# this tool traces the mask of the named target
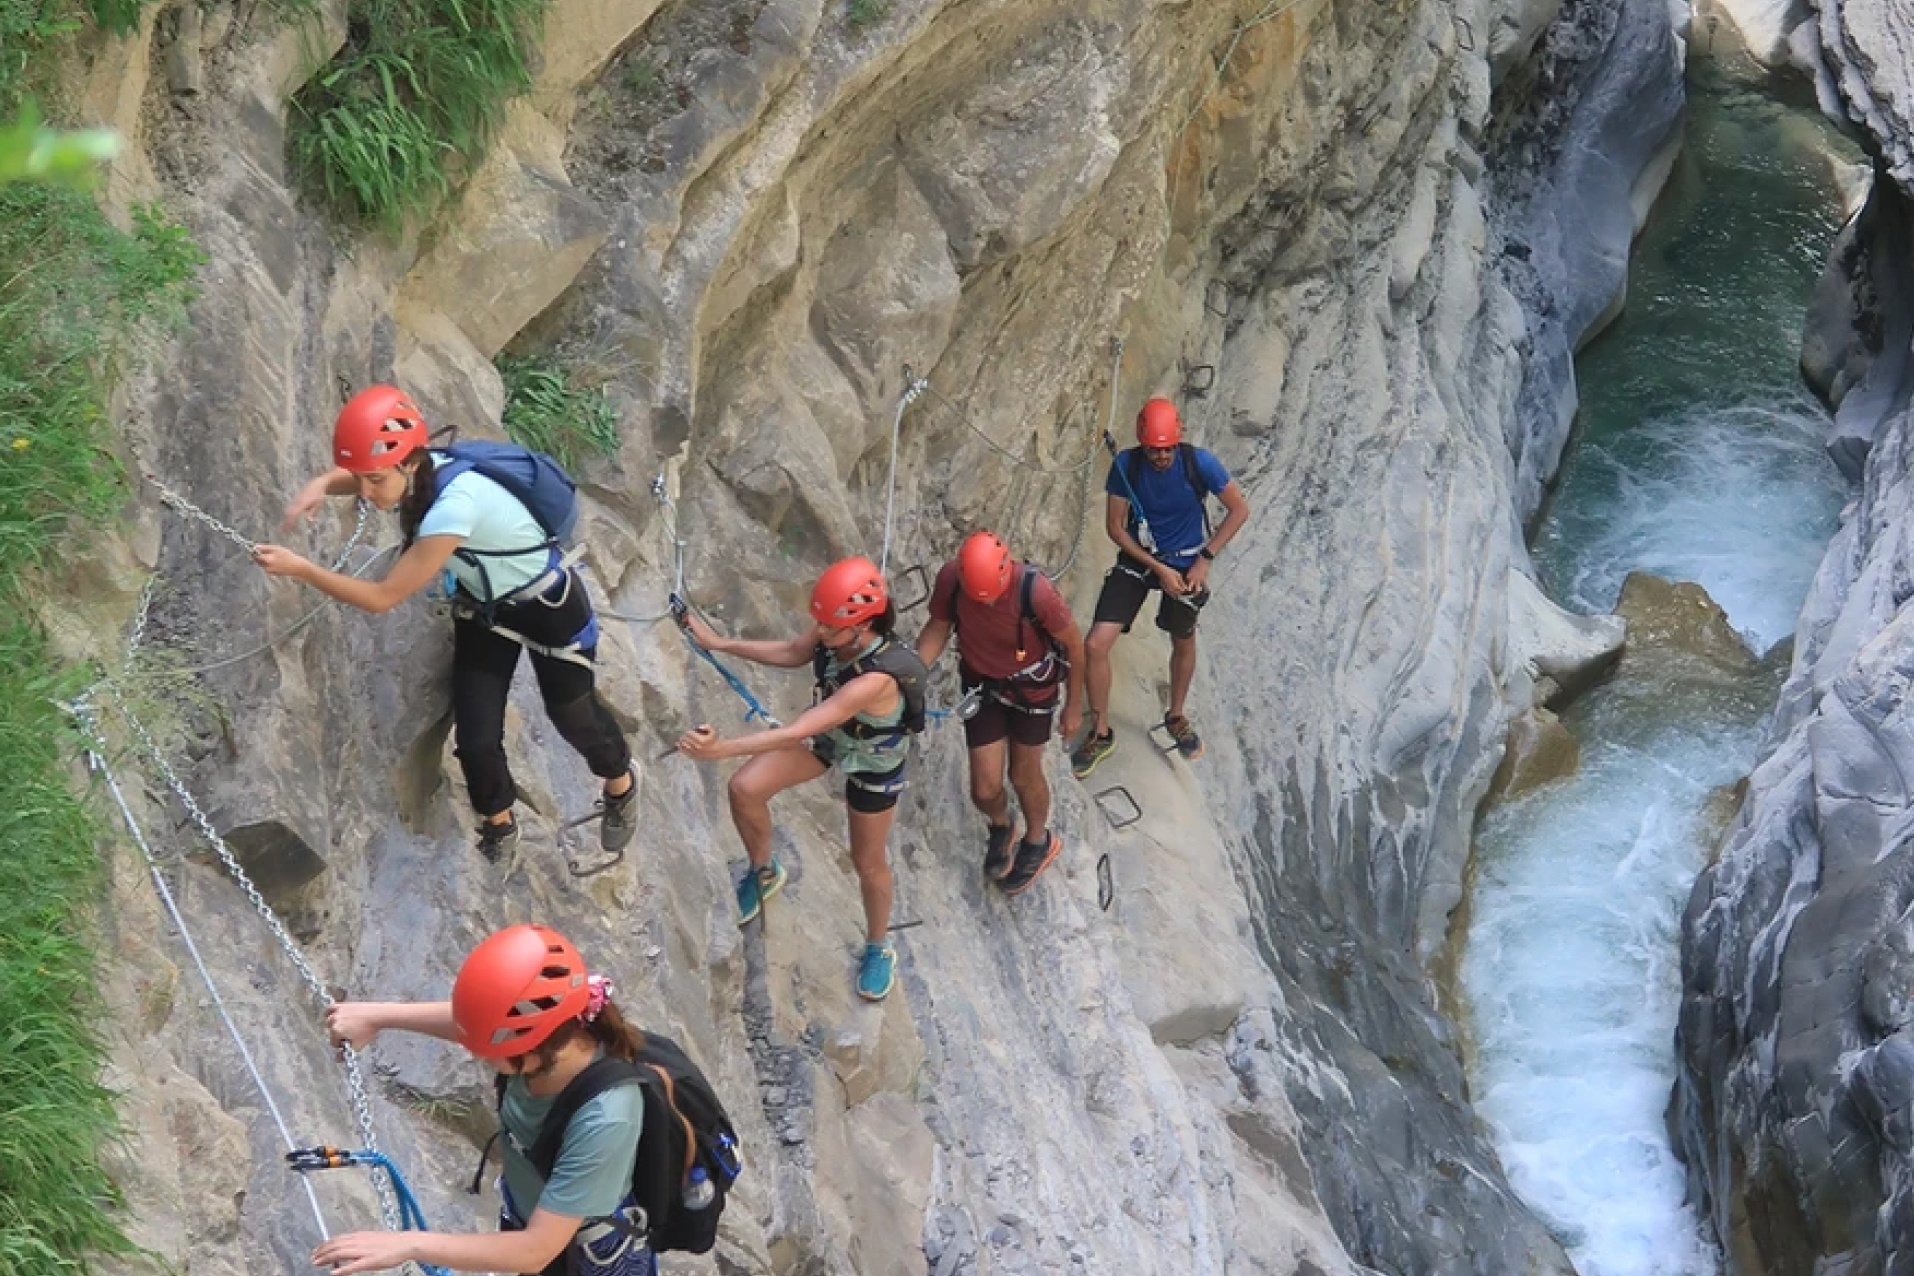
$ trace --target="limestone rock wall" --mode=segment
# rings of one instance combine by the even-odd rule
[[[1792,669],[1737,821],[1716,863],[1697,880],[1683,922],[1684,999],[1678,1034],[1682,1070],[1671,1112],[1695,1178],[1738,1276],[1835,1271],[1860,1274],[1914,1271],[1914,1038],[1907,1006],[1914,898],[1905,695],[1914,646],[1907,629],[1907,532],[1914,518],[1907,476],[1914,383],[1909,382],[1909,199],[1907,78],[1913,71],[1904,5],[1822,0],[1810,8],[1838,112],[1862,128],[1877,163],[1869,199],[1838,239],[1809,316],[1802,366],[1837,411],[1829,450],[1861,485],[1819,570],[1797,630]]]
[[[1627,241],[1679,111],[1678,50],[1663,0],[1307,0],[1234,6],[1129,0],[896,0],[862,23],[836,0],[556,0],[540,79],[451,208],[401,238],[339,240],[286,186],[284,98],[345,35],[337,4],[292,31],[222,5],[99,53],[92,94],[138,143],[115,196],[169,198],[213,254],[190,332],[128,396],[132,454],[223,519],[263,535],[299,480],[322,466],[340,385],[397,377],[436,421],[495,429],[502,389],[489,357],[510,341],[553,350],[603,376],[623,416],[619,455],[584,469],[594,588],[628,615],[656,615],[675,571],[672,529],[649,485],[664,474],[693,599],[735,630],[786,632],[817,569],[890,541],[892,567],[934,566],[972,526],[990,525],[1063,578],[1084,613],[1110,556],[1080,467],[1114,391],[1119,434],[1141,396],[1167,392],[1243,483],[1257,516],[1220,567],[1195,709],[1211,750],[1191,769],[1150,749],[1166,652],[1146,624],[1122,646],[1115,709],[1123,746],[1090,787],[1126,786],[1144,816],[1118,834],[1059,766],[1060,866],[1015,903],[983,888],[957,739],[929,737],[894,842],[903,978],[881,1008],[850,996],[858,917],[837,799],[821,785],[776,807],[794,883],[749,935],[733,926],[722,771],[658,756],[688,723],[740,727],[740,706],[664,625],[608,623],[603,682],[643,761],[644,836],[625,866],[583,884],[566,877],[556,825],[593,791],[523,685],[508,729],[528,841],[507,875],[475,856],[448,742],[447,633],[422,602],[378,618],[330,610],[268,649],[202,675],[203,698],[163,703],[186,774],[222,826],[291,831],[312,855],[251,857],[326,982],[356,996],[442,996],[466,947],[504,921],[549,920],[615,976],[639,1020],[690,1045],[739,1117],[750,1164],[709,1271],[801,1273],[1567,1272],[1560,1249],[1512,1197],[1470,1110],[1454,1047],[1424,971],[1459,894],[1471,815],[1499,760],[1506,723],[1619,639],[1556,613],[1527,581],[1519,534],[1573,412],[1568,350],[1617,300]],[[272,1126],[128,864],[110,903],[125,1082],[142,1121],[125,1176],[140,1238],[196,1271],[300,1270],[315,1229]],[[298,1140],[347,1140],[343,1087],[301,987],[158,791],[141,806]],[[374,1049],[374,1116],[438,1223],[478,1225],[491,1209],[457,1190],[490,1123],[482,1075],[438,1044],[398,1040]],[[247,652],[302,618],[313,596],[266,580],[229,544],[169,514],[159,521],[154,637],[196,662]],[[902,417],[895,518],[886,518],[891,429],[907,363],[936,390]],[[335,1175],[316,1184],[335,1228],[375,1217],[365,1184]],[[788,715],[804,679],[751,670],[751,683]],[[348,527],[340,511],[294,543],[330,553]],[[204,74],[173,81],[144,69],[198,55]],[[1107,853],[1115,902],[1100,910],[1096,864]],[[218,1178],[196,1172],[209,1140],[226,1152]]]

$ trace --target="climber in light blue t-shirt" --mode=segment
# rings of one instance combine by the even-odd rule
[[[512,812],[517,793],[504,748],[506,704],[521,651],[528,651],[551,723],[604,783],[600,839],[615,861],[636,834],[637,777],[622,728],[596,693],[597,620],[582,578],[557,552],[554,536],[515,492],[480,469],[485,460],[507,454],[525,463],[538,459],[513,445],[456,444],[452,450],[429,449],[427,425],[415,405],[395,386],[373,386],[346,403],[334,428],[334,468],[308,482],[287,507],[288,526],[318,508],[328,497],[356,495],[381,511],[398,511],[406,547],[380,581],[328,570],[283,547],[261,544],[254,555],[266,573],[302,580],[333,598],[372,613],[383,613],[448,573],[455,581],[452,697],[458,757],[470,802],[481,818],[477,846],[485,858],[510,870],[521,834]],[[539,461],[557,476],[566,497],[571,481],[549,461]]]

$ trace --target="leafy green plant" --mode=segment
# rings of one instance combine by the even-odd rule
[[[35,105],[28,101],[12,126],[0,126],[0,184],[28,178],[72,185],[90,185],[101,164],[112,159],[119,151],[119,137],[113,130],[93,129],[67,131],[42,128]]]
[[[94,21],[102,29],[114,35],[127,35],[139,27],[142,11],[151,0],[87,0],[87,7]]]
[[[588,389],[575,385],[569,373],[551,359],[535,356],[515,356],[501,353],[495,361],[503,379],[506,395],[503,423],[508,435],[519,443],[550,454],[571,470],[592,456],[612,457],[619,445],[619,418],[603,387]]]
[[[73,673],[60,674],[42,633],[27,619],[0,621],[0,775],[7,776],[7,807],[0,819],[0,1004],[8,1008],[0,1033],[0,1071],[14,1100],[0,1106],[0,1276],[82,1272],[87,1254],[130,1249],[111,1212],[117,1196],[100,1163],[100,1148],[119,1132],[111,1095],[98,1083],[104,1054],[87,913],[102,884],[94,823],[68,780],[73,741],[53,700],[71,693]],[[31,615],[22,574],[43,563],[71,528],[110,520],[125,498],[114,454],[107,395],[118,371],[155,329],[181,318],[201,256],[184,231],[149,208],[136,211],[134,234],[118,232],[84,193],[27,180],[0,187],[0,616]]]
[[[847,25],[854,31],[860,31],[881,21],[888,15],[891,0],[849,0],[846,13]]]
[[[309,191],[339,220],[399,229],[408,218],[434,208],[453,189],[454,173],[480,159],[510,100],[531,86],[530,59],[549,0],[351,0],[346,48],[293,98],[288,158]]]
[[[658,66],[652,58],[647,56],[634,59],[626,68],[624,77],[627,90],[635,96],[644,97],[662,88],[662,76]]]

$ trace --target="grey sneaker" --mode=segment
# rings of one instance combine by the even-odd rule
[[[1114,732],[1099,732],[1094,729],[1086,737],[1083,743],[1071,757],[1071,767],[1073,775],[1080,780],[1088,777],[1100,762],[1115,750]]]
[[[614,797],[607,795],[603,798],[603,811],[601,819],[601,845],[607,854],[619,854],[630,843],[636,833],[638,786],[635,769],[629,772],[633,784],[624,794]]]
[[[493,864],[503,864],[509,869],[515,861],[520,843],[521,833],[515,819],[504,823],[483,822],[478,830],[479,839],[476,847],[487,861]]]

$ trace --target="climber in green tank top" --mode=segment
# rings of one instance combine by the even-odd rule
[[[686,755],[702,760],[749,756],[751,760],[732,777],[728,787],[732,816],[751,865],[738,886],[740,925],[749,924],[786,882],[785,870],[772,853],[771,798],[836,766],[844,773],[851,855],[863,898],[866,945],[857,981],[857,993],[869,1001],[884,998],[894,982],[895,952],[887,939],[893,891],[886,844],[904,786],[908,738],[923,727],[924,668],[916,653],[893,637],[896,615],[880,572],[868,559],[855,558],[836,564],[818,580],[810,602],[814,625],[790,640],[754,641],[724,638],[693,614],[683,619],[692,640],[709,652],[731,654],[768,666],[793,668],[812,664],[819,700],[788,726],[723,740],[706,724],[683,736],[678,746]]]

